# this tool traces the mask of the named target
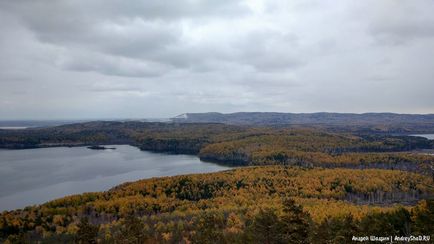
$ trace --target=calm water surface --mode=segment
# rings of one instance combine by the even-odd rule
[[[411,136],[417,136],[424,137],[430,140],[434,140],[434,134],[415,134]]]
[[[182,155],[173,155],[154,153],[142,151],[134,147],[126,145],[116,145],[114,150],[90,150],[85,147],[29,149],[21,150],[0,150],[0,211],[20,208],[30,205],[43,203],[50,200],[68,195],[86,192],[107,190],[114,186],[128,181],[161,176],[169,176],[182,174],[212,172],[228,169],[228,167],[202,162],[196,156]]]

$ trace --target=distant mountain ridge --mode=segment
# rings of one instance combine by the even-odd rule
[[[213,123],[236,124],[268,125],[291,124],[319,124],[340,125],[344,124],[349,125],[367,125],[390,124],[432,124],[434,128],[434,114],[407,114],[385,113],[364,113],[360,114],[352,113],[329,113],[325,112],[311,113],[289,113],[267,112],[241,112],[224,114],[216,112],[210,112],[208,113],[185,113],[172,118],[172,122],[187,123]]]

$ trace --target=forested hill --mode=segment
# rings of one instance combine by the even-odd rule
[[[378,125],[383,124],[387,125],[400,124],[428,124],[434,127],[434,114],[406,114],[384,113],[365,113],[361,114],[349,113],[328,113],[324,112],[316,113],[286,113],[264,112],[244,112],[225,114],[213,112],[208,113],[187,113],[174,117],[172,120],[176,122],[216,123],[237,124],[253,124],[257,125],[284,124],[328,124],[339,125],[343,124],[364,125]]]
[[[297,165],[307,167],[326,167],[399,169],[427,174],[434,173],[430,170],[434,165],[434,156],[414,152],[414,150],[432,150],[434,141],[422,137],[368,134],[334,133],[317,129],[296,129],[198,123],[157,123],[100,121],[45,128],[40,128],[21,130],[0,130],[0,148],[16,149],[46,147],[127,144],[135,146],[143,150],[197,155],[203,160],[241,166],[260,165]]]
[[[305,169],[296,167],[267,166],[240,168],[218,173],[156,178],[122,184],[106,192],[87,193],[54,200],[42,205],[29,207],[24,209],[0,213],[0,243],[76,243],[258,243],[350,243],[353,235],[358,236],[364,235],[389,236],[430,235],[434,234],[434,201],[428,199],[433,196],[432,181],[429,177],[411,173],[393,170]],[[405,206],[393,204],[397,202],[402,203],[418,203],[414,206]]]
[[[432,235],[434,231],[434,191],[433,187],[434,171],[434,156],[427,153],[434,149],[434,141],[422,137],[384,134],[337,132],[315,128],[292,128],[269,126],[231,125],[219,123],[158,123],[106,121],[96,121],[52,127],[17,130],[0,130],[0,148],[17,149],[68,146],[127,144],[149,151],[190,154],[196,155],[204,160],[230,165],[245,166],[228,171],[210,174],[177,176],[144,180],[120,185],[106,192],[80,194],[55,200],[42,205],[0,213],[0,243],[346,243],[355,235],[399,236],[418,235]]]

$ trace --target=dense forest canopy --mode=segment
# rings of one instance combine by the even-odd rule
[[[411,233],[421,232],[426,234],[431,226],[425,226],[421,223],[434,214],[434,202],[422,200],[433,196],[432,179],[417,174],[390,170],[310,169],[275,166],[241,168],[217,173],[168,177],[138,181],[121,185],[106,192],[90,193],[71,196],[49,202],[45,204],[14,211],[4,212],[0,215],[0,233],[2,238],[42,240],[67,240],[80,235],[80,231],[91,228],[82,225],[93,225],[96,229],[92,237],[101,241],[114,241],[123,235],[126,221],[137,222],[134,227],[139,229],[143,239],[151,243],[158,242],[176,243],[181,240],[201,243],[200,239],[211,243],[214,234],[223,242],[243,242],[247,240],[254,241],[255,235],[264,238],[268,231],[259,227],[270,221],[286,225],[285,218],[296,218],[292,221],[304,223],[299,228],[306,228],[305,240],[319,238],[315,233],[321,231],[328,238],[338,238],[338,235],[324,233],[336,231],[336,224],[344,225],[349,220],[355,231],[363,231],[367,234],[380,230],[371,229],[373,224],[395,218],[388,228],[381,227],[385,233],[404,233],[409,230],[400,225],[407,224],[411,229]],[[415,207],[401,206],[394,203],[418,203]],[[209,234],[210,228],[216,233]]]

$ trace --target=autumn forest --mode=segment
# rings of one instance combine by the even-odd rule
[[[0,130],[0,148],[15,149],[50,147],[96,146],[101,145],[128,144],[147,151],[196,155],[202,160],[236,167],[219,173],[196,174],[147,179],[122,184],[106,191],[80,194],[53,200],[43,204],[0,213],[0,241],[7,243],[201,243],[350,243],[353,236],[434,236],[434,156],[427,153],[434,148],[434,142],[425,138],[385,131],[378,133],[366,132],[355,127],[338,129],[313,126],[264,126],[230,125],[214,123],[157,123],[135,122],[105,122],[101,121],[23,130]]]

